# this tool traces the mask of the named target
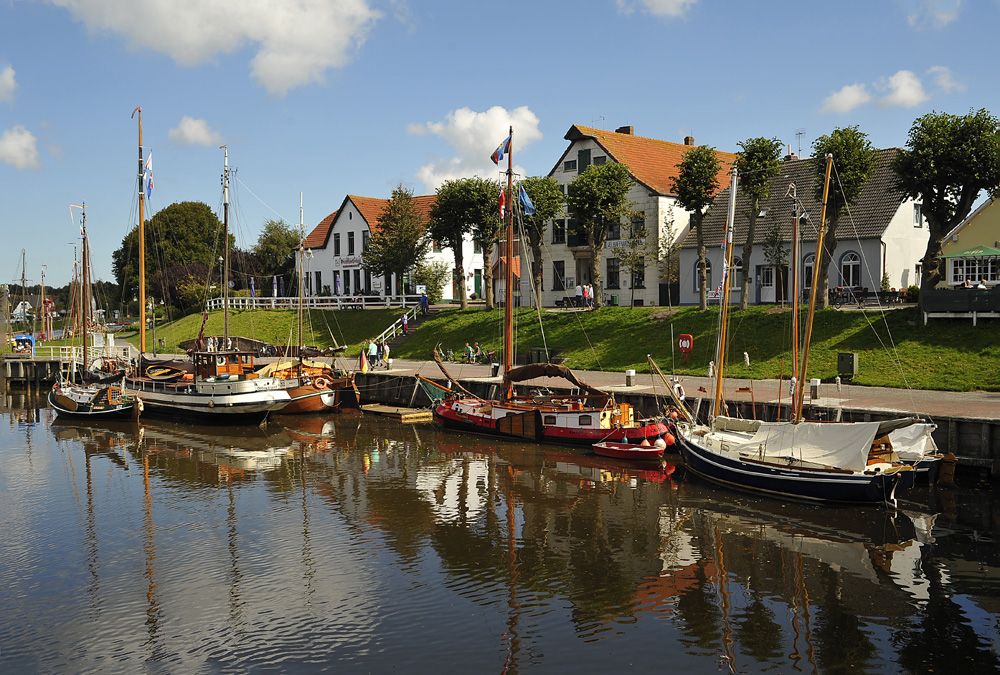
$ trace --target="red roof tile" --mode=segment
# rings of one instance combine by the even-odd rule
[[[348,195],[348,199],[353,203],[368,225],[370,231],[374,233],[378,230],[378,218],[390,200],[386,199],[364,197],[352,195]],[[415,196],[413,200],[415,209],[425,222],[429,220],[430,211],[437,195]]]
[[[633,177],[640,183],[660,194],[674,194],[671,179],[680,176],[677,166],[691,146],[622,133],[592,128],[580,125],[573,125],[564,137],[571,142],[590,137],[606,151],[611,159],[627,166]],[[716,151],[720,165],[718,177],[720,189],[728,185],[732,163],[736,161],[737,155],[732,153]],[[549,175],[557,170],[566,156],[565,152]]]
[[[330,230],[338,212],[336,211],[322,220],[303,240],[303,245],[307,248],[325,248],[329,236]]]

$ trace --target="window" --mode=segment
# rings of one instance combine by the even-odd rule
[[[340,233],[334,233],[333,238],[334,251],[333,252],[334,256],[340,256],[341,254]]]
[[[366,295],[370,295],[373,294],[372,289],[372,280],[371,273],[366,269],[364,277],[365,282],[364,286]]]
[[[553,273],[552,290],[557,291],[565,290],[564,282],[565,278],[565,261],[553,261]]]
[[[432,239],[432,248],[435,253],[441,252],[442,248],[441,245],[440,240],[436,239]]]
[[[591,415],[580,415],[578,418],[578,424],[581,426],[592,426],[593,423]]]
[[[354,232],[348,232],[347,237],[348,252],[346,253],[349,255],[354,255],[355,251],[355,241]]]
[[[847,252],[841,260],[841,285],[845,287],[853,287],[860,286],[861,278],[861,265],[860,256],[854,252]]]
[[[362,232],[362,251],[366,251],[369,245],[370,237],[370,233],[366,231],[367,232]]]
[[[340,271],[333,271],[334,283],[334,294],[339,296],[342,292],[342,288],[341,275]]]
[[[607,261],[607,268],[606,277],[607,279],[606,288],[612,289],[616,289],[620,288],[620,269],[619,260],[616,258],[609,258]]]
[[[556,415],[544,415],[543,418],[543,425],[550,426],[556,424]]]
[[[645,262],[644,257],[639,259],[637,266],[632,272],[632,282],[633,288],[640,289],[645,289]]]
[[[565,219],[558,219],[553,222],[552,237],[552,244],[565,244],[566,240],[566,236]]]
[[[923,218],[922,213],[922,202],[914,202],[913,207],[913,225],[916,229],[922,227]]]
[[[355,292],[359,294],[362,293],[361,276],[361,270],[356,268],[353,272]]]
[[[608,229],[607,240],[617,240],[621,239],[621,223],[617,221],[608,224]]]
[[[813,277],[815,261],[815,254],[810,254],[804,259],[803,268],[803,277],[804,281],[803,285],[803,289],[807,290],[812,288]]]
[[[595,166],[599,166],[605,164],[607,160],[607,156],[598,156],[593,158],[593,163]]]
[[[577,167],[577,160],[566,160],[564,163],[564,172],[576,171]]]
[[[344,295],[351,296],[351,277],[349,271],[345,271],[343,276],[344,286],[343,290]]]
[[[981,281],[991,284],[995,284],[1000,281],[1000,260],[993,258],[955,258],[950,260],[950,271],[949,284],[960,285],[967,280],[971,281],[974,285]]]
[[[480,255],[483,251],[482,241],[478,238],[473,238],[473,249],[474,253],[479,253]]]
[[[731,290],[742,290],[742,277],[743,263],[742,258],[738,256],[734,256],[729,276],[729,285]]]
[[[316,295],[320,295],[323,289],[322,282],[322,275],[321,271],[315,271],[315,285]]]

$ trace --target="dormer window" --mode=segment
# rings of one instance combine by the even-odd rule
[[[564,171],[566,172],[577,171],[577,160],[566,160],[564,163]]]

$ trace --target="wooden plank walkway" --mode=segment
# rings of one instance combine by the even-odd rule
[[[364,412],[387,416],[405,423],[410,422],[433,421],[433,413],[431,410],[379,404],[365,404],[360,407]]]

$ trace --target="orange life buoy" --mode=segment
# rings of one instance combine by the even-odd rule
[[[313,386],[317,389],[324,389],[328,388],[330,383],[327,379],[322,377],[317,377],[313,383]]]

